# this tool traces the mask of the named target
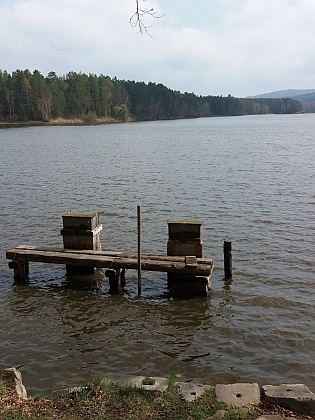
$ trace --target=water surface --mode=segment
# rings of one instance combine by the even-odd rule
[[[168,376],[173,373],[182,375],[182,379],[213,383],[239,381],[265,383],[303,382],[315,392],[314,359],[315,300],[313,285],[315,278],[315,214],[315,169],[313,159],[315,155],[315,114],[253,116],[79,127],[41,127],[0,130],[0,218],[1,251],[0,266],[0,358],[2,367],[20,367],[27,390],[33,393],[86,382],[94,375],[111,371],[132,374]],[[212,290],[208,297],[185,300],[169,299],[166,278],[164,273],[143,273],[143,294],[137,297],[137,273],[128,270],[126,292],[123,296],[109,296],[107,279],[101,283],[99,290],[74,290],[66,287],[65,267],[30,263],[30,282],[28,286],[15,285],[5,257],[6,249],[22,244],[62,248],[62,214],[69,210],[81,212],[103,211],[101,239],[103,248],[116,251],[137,252],[136,208],[139,203],[143,205],[143,253],[166,254],[167,219],[194,218],[204,220],[203,236],[206,255],[214,259],[215,269],[212,278]],[[233,241],[233,281],[224,281],[222,244],[225,237]],[[98,280],[105,276],[99,271]]]

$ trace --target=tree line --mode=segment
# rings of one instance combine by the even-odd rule
[[[216,96],[199,96],[192,93],[174,91],[161,84],[119,80],[108,76],[70,72],[60,77],[54,72],[50,72],[46,77],[36,70],[32,73],[28,70],[17,70],[11,73],[0,70],[0,121],[4,122],[35,121],[47,121],[51,119],[62,118],[68,119],[77,118],[87,122],[92,122],[102,118],[113,118],[124,121],[128,118],[135,120],[154,120],[205,117],[216,116],[231,116],[255,114],[279,113],[294,113],[303,111],[301,103],[292,99],[257,99]]]

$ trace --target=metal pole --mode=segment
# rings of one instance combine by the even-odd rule
[[[141,295],[141,288],[142,284],[141,275],[141,256],[142,240],[141,223],[142,219],[141,210],[141,205],[138,205],[137,208],[137,220],[138,240],[138,295]]]

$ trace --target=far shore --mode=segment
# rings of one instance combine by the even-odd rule
[[[98,118],[92,121],[87,121],[82,119],[76,118],[68,119],[60,118],[52,119],[48,121],[29,121],[7,122],[0,122],[0,128],[17,128],[21,127],[44,126],[81,126],[96,125],[114,123],[130,122],[133,121],[130,117],[124,121],[108,117]]]

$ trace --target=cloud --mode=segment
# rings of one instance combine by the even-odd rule
[[[263,0],[224,0],[210,1],[198,0],[189,8],[182,1],[173,0],[170,12],[166,0],[147,0],[146,5],[152,7],[160,13],[172,13],[160,19],[148,19],[148,24],[152,24],[151,33],[154,37],[135,35],[135,30],[127,23],[134,10],[135,4],[133,0],[122,0],[115,2],[103,0],[19,0],[4,2],[0,0],[0,11],[2,19],[2,35],[0,41],[1,68],[11,71],[20,68],[38,69],[45,74],[52,70],[62,75],[70,71],[77,71],[106,74],[123,79],[153,81],[181,91],[193,91],[198,94],[229,94],[242,96],[285,88],[313,88],[313,72],[315,61],[315,26],[312,21],[315,14],[315,2],[311,0]],[[211,16],[208,24],[205,16]]]
[[[290,87],[307,87],[307,83],[310,83],[309,75],[314,67],[315,57],[315,28],[311,21],[315,13],[315,3],[308,0],[295,1],[285,0],[280,0],[276,2],[269,0],[262,2],[258,0],[242,1],[242,7],[236,12],[228,16],[226,23],[227,33],[231,31],[234,37],[227,36],[239,53],[239,58],[237,62],[239,72],[243,69],[253,81],[258,78],[264,79],[271,84],[285,88]],[[291,86],[283,84],[291,82]]]

